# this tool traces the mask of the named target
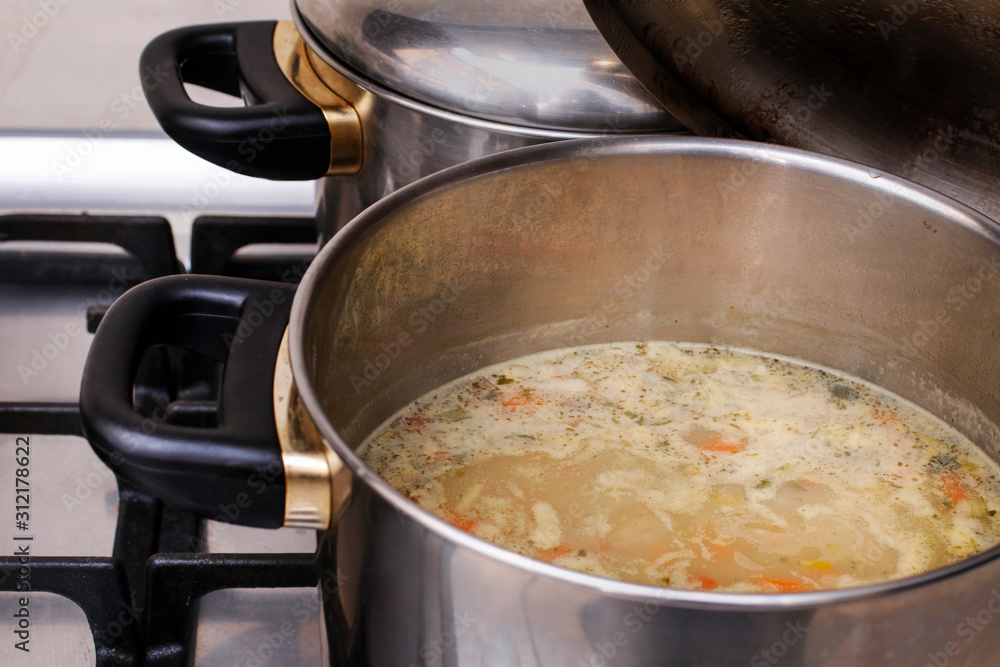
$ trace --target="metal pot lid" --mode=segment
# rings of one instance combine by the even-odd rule
[[[472,2],[461,0],[296,0],[297,20],[304,35],[325,60],[351,78],[368,80],[405,98],[467,116],[514,125],[585,133],[674,131],[685,129],[637,81],[605,42],[579,0],[521,0],[499,3]]]
[[[610,0],[583,0],[595,22],[617,54],[664,106],[696,133],[717,136],[739,136],[789,145],[848,159],[906,177],[955,198],[996,219],[1000,219],[1000,5],[979,0],[818,0],[804,4],[779,0],[706,0],[701,2]]]

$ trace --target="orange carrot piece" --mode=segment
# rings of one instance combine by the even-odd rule
[[[552,563],[556,559],[569,553],[569,549],[563,544],[551,549],[541,549],[536,557],[537,559],[548,563]]]
[[[957,505],[961,501],[967,499],[969,495],[969,491],[966,487],[962,485],[960,478],[956,475],[952,474],[946,474],[941,476],[940,480],[942,489],[953,505]]]
[[[759,576],[753,578],[752,582],[757,585],[777,592],[804,592],[811,591],[816,589],[815,585],[806,581],[801,581]]]
[[[476,522],[465,517],[452,517],[448,519],[449,523],[463,531],[471,533],[476,526]]]
[[[691,575],[691,577],[698,585],[701,590],[712,590],[718,587],[717,581],[709,577],[701,575]]]
[[[719,436],[715,436],[706,441],[702,448],[705,451],[721,453],[736,453],[740,452],[745,448],[745,444],[739,441],[727,440]]]
[[[519,396],[514,396],[503,402],[502,406],[509,407],[513,407],[535,405],[541,405],[545,402],[543,398],[532,396],[525,396],[517,395]]]

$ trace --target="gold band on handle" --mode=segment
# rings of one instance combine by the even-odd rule
[[[274,399],[275,421],[282,452],[286,491],[284,526],[325,530],[331,526],[335,518],[334,479],[343,468],[343,464],[319,433],[299,401],[293,380],[288,350],[288,330],[286,329],[279,350],[274,379]]]
[[[348,175],[358,173],[363,161],[363,138],[361,116],[355,105],[365,100],[366,93],[324,63],[323,78],[316,71],[315,64],[321,60],[312,53],[291,21],[278,21],[274,32],[273,45],[276,61],[286,78],[307,98],[322,110],[330,130],[331,140],[330,154],[332,159],[326,175]]]

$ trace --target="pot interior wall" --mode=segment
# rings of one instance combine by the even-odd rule
[[[310,380],[332,425],[351,448],[400,407],[433,388],[484,365],[539,350],[598,342],[661,339],[738,346],[799,358],[854,374],[898,393],[951,422],[995,457],[1000,406],[995,388],[1000,364],[995,335],[1000,307],[1000,254],[994,225],[940,198],[924,194],[899,181],[802,153],[737,142],[661,139],[584,142],[533,149],[532,158],[501,156],[492,162],[500,171],[453,171],[368,210],[324,257],[303,330]]]

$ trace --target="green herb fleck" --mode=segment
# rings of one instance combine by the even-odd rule
[[[639,425],[643,425],[645,422],[645,416],[630,410],[625,410],[624,414],[635,421]]]
[[[514,382],[514,380],[505,376],[506,375],[500,375],[497,381],[497,384],[500,385],[508,384]]]
[[[460,406],[439,414],[435,417],[439,422],[451,423],[460,421],[471,417],[468,411]]]

